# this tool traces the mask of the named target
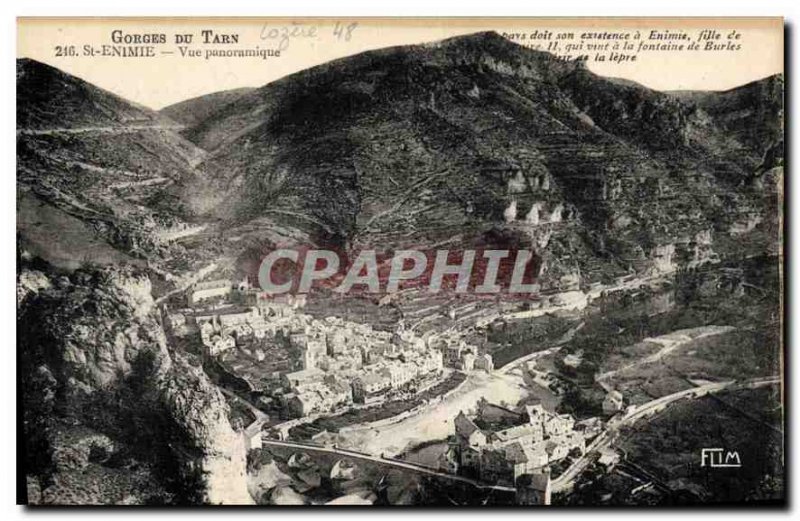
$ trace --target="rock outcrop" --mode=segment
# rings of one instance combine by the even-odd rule
[[[251,504],[245,477],[246,460],[243,439],[228,423],[228,405],[200,368],[192,367],[179,353],[168,353],[165,335],[158,319],[148,277],[134,268],[81,269],[70,276],[56,276],[23,267],[18,280],[20,371],[24,380],[24,423],[31,495],[30,501],[47,504],[185,503],[190,502]]]
[[[173,365],[173,369],[163,382],[162,391],[167,408],[186,434],[186,451],[189,455],[182,460],[187,474],[196,473],[205,484],[200,498],[202,502],[212,504],[252,504],[253,500],[248,492],[246,470],[246,450],[243,437],[231,427],[227,415],[228,407],[222,394],[209,380],[201,368],[194,367],[178,357]]]

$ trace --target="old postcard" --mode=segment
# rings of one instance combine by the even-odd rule
[[[17,335],[21,501],[34,505],[265,505],[481,506],[785,504],[783,349],[784,26],[782,18],[503,19],[19,18],[16,72]]]

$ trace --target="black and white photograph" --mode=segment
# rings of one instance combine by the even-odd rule
[[[16,355],[18,504],[44,506],[264,506],[328,506],[482,508],[576,507],[781,506],[787,502],[784,218],[784,20],[780,18],[20,18],[16,22]]]

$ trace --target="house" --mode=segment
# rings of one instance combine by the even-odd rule
[[[243,433],[245,438],[245,446],[247,450],[262,449],[262,438],[263,434],[260,429],[250,432],[246,429]]]
[[[574,419],[569,415],[552,413],[544,409],[541,403],[528,404],[522,413],[482,401],[479,405],[476,419],[471,419],[462,412],[454,419],[456,453],[449,456],[455,462],[445,462],[451,466],[455,466],[465,473],[477,475],[484,480],[512,482],[523,475],[538,472],[543,468],[566,457],[572,451],[585,452],[585,438],[582,432],[576,431]]]
[[[252,337],[254,332],[252,328],[249,324],[245,323],[240,323],[228,330],[228,333],[233,335],[235,337],[238,344],[241,345],[246,338]]]
[[[223,310],[217,310],[218,320],[221,327],[233,327],[255,320],[258,316],[257,310],[253,308],[230,307]]]
[[[487,436],[478,426],[462,412],[461,410],[454,420],[454,424],[456,437],[462,447],[479,448],[485,446],[487,442]]]
[[[478,403],[476,423],[478,423],[485,429],[496,431],[515,425],[518,425],[526,420],[526,416],[522,413],[497,404],[489,402],[483,397]]]
[[[388,369],[392,383],[392,387],[397,388],[401,387],[410,382],[417,376],[418,372],[416,364],[394,360],[388,365]]]
[[[262,320],[260,321],[255,321],[250,324],[255,338],[260,339],[266,338],[268,334],[274,332],[274,328],[266,322]]]
[[[576,422],[575,425],[575,429],[584,433],[584,437],[592,437],[597,435],[602,432],[603,425],[600,419],[596,417],[592,417]]]
[[[348,349],[347,341],[348,337],[344,331],[340,329],[336,329],[332,334],[328,334],[326,339],[327,345],[327,354],[330,356],[336,356],[345,353]]]
[[[460,469],[459,448],[454,444],[450,444],[447,449],[439,459],[438,462],[439,469],[450,474],[458,474]]]
[[[513,467],[513,475],[515,480],[522,475],[531,473],[546,466],[551,460],[544,444],[540,443],[533,445],[524,444],[519,442],[515,442],[505,447],[505,455],[507,460]]]
[[[182,327],[186,325],[186,316],[181,313],[174,313],[167,316],[167,322],[169,326],[172,330],[175,330]]]
[[[213,312],[201,312],[199,313],[195,313],[192,318],[197,326],[200,327],[205,324],[209,324],[216,325],[216,319],[217,315]]]
[[[485,354],[478,356],[474,359],[474,368],[477,369],[483,370],[487,372],[491,372],[494,370],[494,366],[492,357],[489,353],[485,353]]]
[[[470,372],[474,370],[475,366],[475,361],[476,357],[470,352],[466,352],[462,357],[461,362],[455,366],[465,372]]]
[[[333,376],[329,376],[325,379],[325,383],[330,394],[329,395],[330,405],[331,409],[347,405],[352,404],[353,400],[353,395],[352,388],[349,382],[343,378]]]
[[[319,383],[324,380],[325,374],[323,371],[317,368],[308,368],[303,370],[285,374],[283,377],[286,385],[293,390],[303,386],[315,383]]]
[[[246,292],[251,290],[252,286],[247,276],[244,276],[237,286],[237,291],[242,292]]]
[[[308,336],[306,330],[304,329],[302,330],[295,330],[290,332],[288,336],[289,343],[293,347],[301,349],[305,349],[308,340]]]
[[[302,349],[303,355],[303,368],[307,369],[319,367],[321,361],[326,355],[326,345],[320,340],[306,340],[305,344]]]
[[[616,452],[613,448],[609,447],[602,447],[599,452],[599,456],[596,462],[607,469],[610,469],[618,463],[620,459],[620,454]]]
[[[514,465],[513,458],[510,458],[506,450],[487,449],[480,452],[479,460],[480,462],[480,467],[479,471],[481,479],[495,483],[506,480],[507,476],[514,476]]]
[[[293,394],[287,398],[287,408],[291,417],[300,418],[306,416],[319,409],[321,399],[316,393],[303,393],[301,394]]]
[[[234,348],[236,344],[235,340],[232,336],[225,334],[213,334],[208,340],[206,344],[207,352],[208,356],[216,356],[230,349]]]
[[[583,351],[581,350],[576,353],[566,355],[563,360],[564,365],[569,367],[576,368],[580,366],[583,360]]]
[[[358,403],[373,403],[379,400],[385,392],[391,388],[391,376],[387,370],[378,372],[365,374],[354,379],[352,383],[353,395],[353,400]]]
[[[205,322],[200,325],[198,330],[202,344],[207,344],[210,338],[215,332],[215,328],[211,322]]]
[[[272,294],[265,292],[257,292],[257,301],[259,306],[281,308],[285,307],[293,310],[304,308],[307,302],[307,295],[295,295],[290,293],[276,294]]]
[[[344,380],[330,376],[325,381],[308,383],[297,390],[295,394],[288,400],[287,405],[290,414],[295,417],[300,417],[319,412],[330,412],[339,407],[352,403],[352,390],[349,384]]]
[[[462,343],[447,346],[443,351],[444,364],[449,367],[456,367],[460,363],[462,356],[462,352],[467,349],[466,344],[462,342]]]

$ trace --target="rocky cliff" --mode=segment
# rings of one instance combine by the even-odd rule
[[[246,473],[246,450],[242,436],[233,430],[228,419],[228,406],[222,394],[209,380],[201,368],[192,366],[184,360],[178,359],[168,377],[163,380],[161,390],[163,398],[171,415],[188,437],[185,441],[190,452],[198,456],[184,460],[186,471],[198,473],[205,483],[200,501],[211,504],[251,504],[253,500],[248,493]]]
[[[18,280],[18,348],[24,397],[24,421],[30,501],[44,504],[149,503],[251,503],[244,480],[245,462],[243,442],[227,421],[227,402],[200,369],[191,367],[178,353],[169,354],[146,275],[126,267],[79,270],[68,276],[60,276],[40,264],[30,263],[22,268]]]

